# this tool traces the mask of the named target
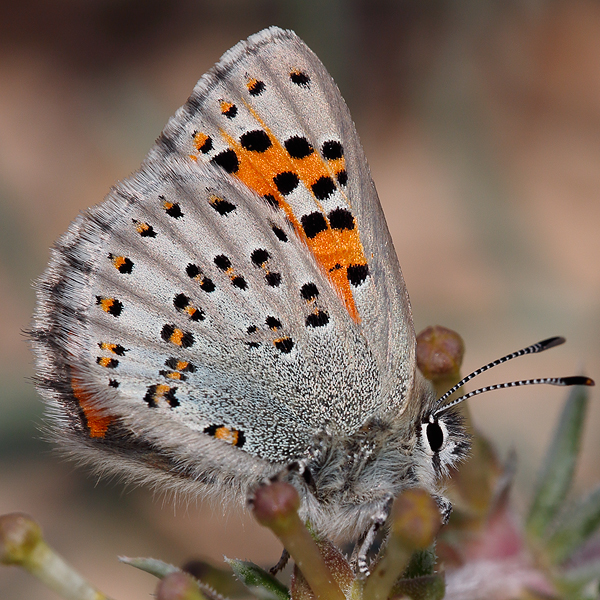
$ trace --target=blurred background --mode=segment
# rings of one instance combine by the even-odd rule
[[[0,3],[0,332],[0,512],[26,511],[40,521],[50,542],[111,597],[145,599],[154,588],[154,579],[117,563],[116,555],[153,556],[178,564],[195,555],[221,563],[223,554],[272,566],[281,551],[271,534],[235,512],[226,517],[202,503],[175,507],[146,491],[95,479],[53,455],[50,446],[39,439],[43,409],[32,384],[32,357],[24,335],[35,303],[31,283],[45,268],[49,247],[79,211],[102,200],[111,185],[136,169],[169,117],[184,102],[199,77],[235,42],[271,24],[294,29],[315,51],[333,75],[349,105],[366,151],[411,296],[416,330],[437,323],[459,331],[466,343],[465,373],[507,353],[551,335],[565,335],[568,345],[505,365],[478,380],[479,385],[519,378],[585,373],[600,380],[600,2],[576,0],[450,1],[348,0],[222,0],[213,3],[196,0],[25,0],[18,2]],[[544,452],[566,394],[562,388],[537,387],[491,393],[471,401],[475,424],[494,442],[502,455],[516,447],[519,461],[515,503],[525,509]],[[593,391],[575,492],[583,493],[600,481],[599,392]],[[16,568],[0,568],[0,598],[49,600],[56,597]]]

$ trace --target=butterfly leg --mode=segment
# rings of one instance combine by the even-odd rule
[[[437,505],[441,515],[443,525],[447,524],[450,518],[450,516],[453,510],[453,506],[450,501],[446,498],[438,495],[434,495],[433,498]]]
[[[269,571],[270,575],[275,575],[279,572],[284,569],[290,557],[288,551],[284,548],[282,552],[281,556],[279,560]]]
[[[378,509],[371,517],[372,522],[369,528],[358,542],[354,550],[351,562],[356,564],[358,576],[360,578],[365,578],[369,575],[369,571],[367,557],[369,551],[374,542],[376,536],[379,530],[385,523],[389,517],[394,498],[391,494],[382,501]]]

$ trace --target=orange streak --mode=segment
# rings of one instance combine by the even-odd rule
[[[234,139],[222,131],[222,134],[231,148],[235,151],[239,162],[239,168],[235,175],[246,185],[262,196],[269,194],[274,196],[299,235],[304,240],[343,301],[350,316],[356,323],[361,321],[346,274],[346,268],[353,264],[366,264],[366,260],[357,229],[339,231],[329,228],[311,239],[307,239],[301,224],[293,212],[291,207],[273,184],[272,179],[282,172],[291,171],[297,173],[300,180],[310,190],[313,183],[322,176],[331,176],[328,170],[316,151],[303,159],[292,159],[272,133],[265,127],[266,132],[273,145],[264,152],[260,153],[246,150]],[[340,265],[342,269],[330,272],[336,265]],[[343,162],[343,158],[338,160],[331,163]],[[317,200],[320,212],[324,213]]]
[[[85,416],[90,437],[93,438],[103,438],[109,426],[114,419],[112,416],[106,414],[94,407],[92,396],[77,384],[72,377],[71,382],[73,393],[79,404]]]
[[[273,181],[274,177],[285,172],[294,172],[298,177],[300,182],[312,193],[312,185],[322,177],[329,177],[335,181],[337,174],[345,169],[345,157],[324,161],[316,149],[303,159],[293,159],[276,137],[247,103],[247,108],[266,133],[272,145],[263,152],[244,149],[239,142],[223,130],[219,131],[230,148],[235,152],[238,160],[238,169],[234,175],[248,187],[261,196],[271,195],[276,201],[294,227],[298,235],[307,245],[340,297],[352,319],[358,323],[360,319],[346,271],[349,265],[363,265],[367,263],[357,229],[340,231],[332,230],[322,205],[313,195],[317,208],[324,216],[327,223],[327,230],[322,232],[312,239],[308,239],[300,222],[290,205],[279,191]],[[206,134],[197,133],[194,139],[194,143],[198,151],[207,138]],[[229,103],[222,101],[221,110],[226,110],[230,107]]]

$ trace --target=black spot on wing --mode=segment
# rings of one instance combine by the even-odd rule
[[[235,151],[231,149],[228,149],[221,152],[212,158],[211,161],[225,170],[228,174],[233,174],[237,172],[239,168],[239,161]]]
[[[244,149],[259,153],[263,153],[273,145],[267,133],[263,130],[253,130],[245,133],[240,137],[240,143]]]
[[[301,221],[305,234],[310,240],[321,232],[327,229],[327,223],[322,213],[315,211],[301,217]]]

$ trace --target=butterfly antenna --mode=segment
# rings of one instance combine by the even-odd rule
[[[436,408],[434,414],[438,414],[459,403],[473,396],[492,390],[525,385],[544,384],[567,386],[574,385],[595,385],[592,379],[582,376],[578,376],[559,378],[542,378],[517,381],[493,385],[478,389],[458,398],[443,406],[444,401],[467,382],[491,368],[523,355],[539,353],[546,350],[562,344],[566,341],[564,337],[552,337],[507,355],[499,359],[493,361],[474,371],[465,377],[439,398],[436,404]]]
[[[492,385],[480,388],[470,392],[462,396],[435,410],[434,415],[437,415],[458,404],[472,397],[488,391],[505,388],[539,384],[547,384],[561,386],[583,385],[588,386],[594,386],[595,382],[591,378],[583,376],[569,376],[571,377],[549,378],[542,378],[522,380]]]

